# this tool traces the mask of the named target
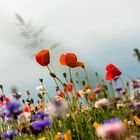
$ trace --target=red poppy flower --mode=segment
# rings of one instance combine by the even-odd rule
[[[10,99],[6,97],[4,99],[5,102],[10,102]]]
[[[59,92],[59,94],[58,92],[56,96],[62,98],[64,98],[64,94],[66,93]]]
[[[87,95],[87,99],[91,101],[93,101],[95,98],[96,94],[92,93],[91,93]]]
[[[108,66],[107,64],[106,71],[107,71],[106,76],[106,80],[111,80],[115,78],[116,76],[120,76],[121,75],[121,71],[115,66],[113,64],[109,64]]]
[[[37,62],[42,66],[47,66],[50,62],[50,54],[48,50],[42,50],[36,54],[35,57]]]
[[[83,89],[82,87],[83,91],[89,90],[87,89],[91,89],[91,87],[86,85],[84,87],[83,85]]]
[[[6,102],[10,102],[10,99],[6,97],[5,96],[1,102],[0,100],[0,107]]]
[[[67,92],[71,92],[73,89],[73,84],[69,83],[71,84],[65,85],[65,89]]]
[[[0,106],[1,108],[3,104],[4,103],[0,101]]]
[[[73,96],[77,99],[80,98],[81,98],[81,96],[79,92],[74,92]]]
[[[29,112],[31,109],[31,107],[27,105],[26,104],[23,108],[23,112]]]
[[[37,108],[39,109],[43,109],[44,107],[44,103],[40,102],[37,104]]]
[[[84,63],[82,62],[77,61],[77,56],[73,53],[66,53],[66,55],[64,54],[63,53],[60,57],[60,63],[63,65],[68,66],[72,68],[79,67],[84,67]]]

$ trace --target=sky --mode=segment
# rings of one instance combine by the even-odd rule
[[[51,54],[52,64],[56,72],[62,73],[63,67],[59,65],[58,57],[63,52],[72,52],[76,53],[79,59],[85,62],[89,72],[91,74],[97,71],[104,77],[105,71],[105,66],[110,63],[114,64],[122,70],[124,77],[140,77],[140,64],[133,56],[133,48],[140,48],[140,8],[139,10],[140,0],[67,0],[11,0],[0,0],[0,48],[1,52],[0,67],[0,83],[4,85],[5,92],[10,93],[10,86],[17,86],[20,91],[23,92],[27,89],[31,89],[34,93],[35,88],[39,85],[38,78],[44,78],[48,89],[52,92],[53,84],[53,80],[51,80],[46,69],[38,65],[34,60],[33,54],[40,49],[31,50],[24,47],[28,41],[19,36],[20,31],[17,25],[17,21],[15,17],[15,13],[19,13],[27,23],[30,18],[35,29],[38,29],[45,25],[45,29],[42,36],[44,40],[42,48],[46,49],[50,48],[51,45],[59,42],[59,47],[52,51]]]

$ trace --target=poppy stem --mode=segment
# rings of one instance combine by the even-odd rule
[[[79,90],[82,86],[82,82],[79,76],[78,72],[76,72],[76,76],[78,81],[77,83],[79,87]]]
[[[0,85],[0,90],[1,88],[2,95],[4,95],[3,85]]]
[[[54,81],[56,85],[59,89],[62,94],[62,91],[55,78],[53,76]],[[48,69],[51,75],[52,72],[50,68],[48,67],[50,66],[47,66]]]
[[[73,85],[73,86],[76,93],[76,89],[72,76],[71,68],[69,66],[69,72],[71,81]]]
[[[121,82],[124,89],[125,89],[125,86],[123,81],[121,77],[119,78]]]
[[[51,101],[51,98],[48,93],[42,81],[41,84],[44,90],[50,101]],[[45,102],[44,103],[45,105]]]
[[[85,67],[82,69],[84,69],[86,81],[87,81],[88,86],[90,86],[90,84],[88,76],[88,72],[87,72]]]

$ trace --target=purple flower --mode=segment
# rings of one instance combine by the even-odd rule
[[[121,95],[125,95],[126,93],[126,92],[123,88],[120,92]]]
[[[7,102],[6,105],[7,110],[11,111],[12,112],[20,107],[20,103],[18,102],[14,102],[10,101],[12,102]]]
[[[50,119],[46,118],[43,120],[43,122],[45,126],[46,127],[52,126],[51,125],[52,123]]]
[[[140,107],[140,102],[135,102],[134,105],[136,107]]]
[[[20,109],[16,109],[18,110],[14,110],[13,114],[17,116],[21,114],[23,111]]]
[[[104,124],[107,124],[117,122],[121,121],[121,119],[119,118],[111,118],[113,119],[106,120],[105,119]]]
[[[118,86],[116,86],[115,89],[118,93],[119,92],[123,90],[122,87]]]
[[[50,119],[46,118],[44,120],[34,121],[31,126],[33,127],[31,128],[37,129],[35,128],[39,129],[43,129],[43,128],[51,126],[52,123]]]
[[[42,133],[42,129],[40,128],[36,128],[31,125],[30,128],[30,129],[32,132],[32,133],[36,135],[40,133],[41,131]]]
[[[7,109],[5,112],[4,110],[4,114],[6,117],[10,117],[10,113]]]
[[[48,117],[48,113],[47,113],[42,110],[40,111],[39,109],[39,111],[35,113],[32,117],[33,117],[33,120],[37,120],[38,119],[43,120],[45,118],[43,117]]]
[[[121,118],[115,118],[113,119],[107,120],[103,123],[105,124],[100,125],[96,130],[98,136],[103,138],[118,137],[124,134],[125,130],[125,128],[123,122],[119,119]]]
[[[132,80],[131,86],[135,89],[140,88],[140,81],[135,81],[137,80],[133,81]]]
[[[6,117],[14,116],[15,117],[21,114],[22,112],[22,110],[18,107],[20,107],[20,103],[18,102],[8,102],[4,105],[6,106],[6,110],[5,113]]]
[[[96,93],[100,93],[100,91],[101,91],[99,87],[97,87],[93,89],[93,92]]]
[[[8,138],[12,138],[14,136],[18,136],[19,134],[18,130],[12,130],[12,129],[2,134],[2,137],[6,139]]]
[[[37,128],[42,129],[44,126],[43,121],[36,121],[32,123],[32,127],[35,128]]]

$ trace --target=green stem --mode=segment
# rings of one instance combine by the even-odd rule
[[[62,94],[62,91],[55,78],[53,76],[54,81],[56,85],[59,89]],[[51,69],[50,69],[48,65],[47,67],[50,73],[52,73]]]
[[[51,101],[51,98],[48,93],[43,83],[41,81],[41,85],[42,85],[44,90],[50,101]]]
[[[70,78],[72,82],[75,92],[76,92],[76,88],[73,81],[71,69],[69,66],[69,70]]]
[[[88,86],[90,86],[89,77],[88,79],[88,74],[85,67],[82,69],[84,69],[86,81],[87,81]]]

